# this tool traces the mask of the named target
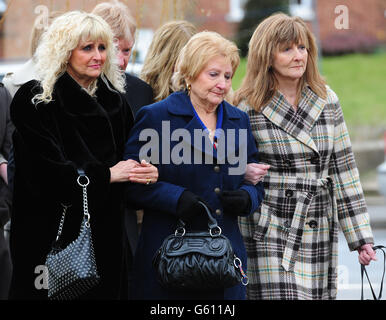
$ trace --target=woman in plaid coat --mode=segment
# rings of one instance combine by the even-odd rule
[[[260,161],[271,166],[264,179],[265,197],[263,203],[253,216],[240,218],[240,225],[248,255],[248,274],[250,281],[248,292],[248,299],[332,299],[336,297],[338,229],[340,225],[351,250],[358,250],[360,263],[367,264],[376,257],[372,248],[373,238],[363,193],[346,126],[337,96],[323,81],[317,68],[317,47],[313,36],[301,19],[283,14],[276,14],[262,21],[250,39],[247,72],[240,89],[236,92],[234,104],[249,114],[253,132],[259,147]]]

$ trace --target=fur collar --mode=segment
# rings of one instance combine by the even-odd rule
[[[54,100],[60,101],[66,112],[76,116],[78,115],[83,116],[106,116],[106,112],[109,114],[114,114],[120,111],[120,108],[122,104],[122,97],[114,88],[112,84],[107,80],[108,85],[100,77],[98,80],[98,88],[95,94],[96,97],[91,97],[88,92],[81,87],[68,73],[64,73],[57,81],[55,85],[55,91]]]

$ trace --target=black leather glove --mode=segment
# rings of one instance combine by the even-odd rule
[[[251,206],[251,202],[250,197],[248,192],[244,190],[235,190],[233,191],[223,191],[219,196],[221,202],[223,207],[224,213],[228,214],[237,215],[244,215],[249,213]]]
[[[182,220],[187,223],[192,222],[197,215],[202,217],[207,216],[205,209],[199,202],[200,201],[207,205],[207,203],[195,194],[187,190],[185,190],[181,195],[178,201],[177,208],[177,216]]]

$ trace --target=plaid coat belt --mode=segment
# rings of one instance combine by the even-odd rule
[[[282,267],[287,271],[293,271],[299,249],[302,239],[305,221],[307,217],[308,210],[314,197],[321,192],[328,192],[331,206],[328,209],[332,217],[336,207],[336,200],[334,194],[334,184],[331,178],[329,177],[317,179],[311,179],[298,177],[284,176],[269,176],[267,175],[263,181],[266,188],[269,184],[269,189],[274,189],[281,190],[290,189],[300,191],[294,213],[291,225],[288,230],[288,234],[282,260]],[[334,239],[331,239],[330,245],[334,245]]]

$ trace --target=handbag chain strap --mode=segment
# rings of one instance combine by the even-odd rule
[[[71,205],[67,205],[61,204],[63,207],[63,211],[61,219],[59,226],[59,229],[57,234],[56,241],[58,241],[62,233],[62,230],[63,226],[66,213],[67,210],[70,206],[71,208]]]
[[[364,273],[366,276],[367,280],[368,280],[372,295],[375,301],[376,300],[381,300],[382,296],[384,278],[386,269],[386,254],[384,250],[386,247],[381,245],[377,245],[379,246],[374,246],[373,248],[376,252],[377,248],[383,252],[384,259],[383,274],[382,276],[380,289],[378,297],[376,295],[371,284],[368,274],[364,265],[361,264],[361,300],[364,300],[363,283]]]
[[[83,208],[84,216],[86,219],[86,224],[85,222],[86,227],[90,228],[90,222],[89,224],[90,219],[90,215],[88,211],[88,202],[87,191],[87,187],[89,183],[89,178],[85,175],[80,175],[77,180],[78,184],[82,187],[83,191]],[[86,179],[85,183],[82,184],[80,180],[81,178],[85,178]]]
[[[84,171],[78,170],[79,174],[80,174],[77,179],[77,183],[82,187],[83,191],[83,209],[84,217],[86,220],[84,225],[88,228],[90,227],[90,215],[88,209],[87,187],[89,183],[90,182],[88,177],[84,174]],[[67,210],[72,205],[67,205],[61,204],[63,208],[63,211],[59,226],[59,227],[57,235],[56,240],[57,242],[62,233],[65,217]],[[85,179],[84,183],[81,182],[81,179]]]

